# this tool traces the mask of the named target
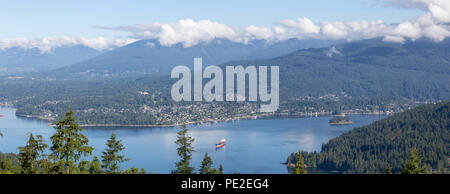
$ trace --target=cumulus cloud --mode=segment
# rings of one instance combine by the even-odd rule
[[[274,34],[273,30],[269,28],[265,27],[261,27],[253,26],[254,25],[246,27],[245,28],[245,35],[246,35],[244,39],[247,43],[248,40],[261,39],[270,40],[273,38]],[[278,29],[281,30],[281,28]],[[283,33],[283,30],[282,31]]]
[[[184,19],[174,23],[155,23],[143,25],[130,25],[115,27],[94,26],[96,27],[94,28],[126,31],[133,33],[133,38],[144,39],[158,39],[161,45],[169,46],[180,43],[187,47],[188,47],[202,43],[208,42],[216,38],[233,40],[237,41],[241,41],[237,31],[227,25],[208,20],[195,21],[191,19]],[[258,36],[262,34],[254,34]]]
[[[409,9],[418,9],[422,10],[429,11],[429,14],[438,22],[450,22],[450,0],[384,0],[385,7],[386,6],[391,6]]]
[[[269,42],[281,41],[293,38],[302,39],[341,39],[354,40],[374,38],[379,37],[388,42],[403,43],[407,40],[416,40],[424,37],[438,42],[450,37],[450,0],[376,0],[384,2],[384,6],[397,7],[403,9],[418,9],[428,11],[424,15],[404,21],[398,24],[388,24],[381,21],[319,21],[313,22],[310,18],[287,19],[279,21],[271,26],[256,26],[252,25],[241,27],[234,27],[211,20],[202,20],[184,19],[171,23],[158,23],[127,25],[113,27],[103,26],[93,26],[98,29],[123,31],[131,33],[128,39],[121,39],[117,40],[100,37],[94,38],[76,38],[70,37],[27,39],[0,39],[0,49],[16,46],[27,48],[39,48],[43,51],[49,51],[59,46],[68,45],[82,45],[99,50],[108,49],[125,45],[140,39],[156,39],[161,45],[168,46],[179,44],[188,47],[209,42],[215,39],[225,39],[236,42],[247,43],[253,40],[265,40]],[[155,44],[149,44],[153,48]]]
[[[400,43],[404,43],[406,41],[405,38],[404,38],[400,36],[386,35],[383,39],[383,41],[389,42]]]
[[[348,36],[348,29],[346,25],[342,22],[338,22],[340,21],[336,22],[332,22],[334,23],[328,22],[323,22],[322,25],[322,31],[325,36],[333,38],[341,38],[346,36],[347,34]]]
[[[93,38],[79,37],[75,37],[63,36],[61,37],[50,37],[30,39],[24,38],[0,39],[0,50],[14,47],[18,47],[26,49],[37,48],[41,50],[41,52],[49,52],[58,47],[64,46],[68,46],[81,45],[98,50],[102,50],[109,49],[126,45],[136,41],[136,39],[130,39],[132,38],[124,39],[109,39],[102,37]]]
[[[170,46],[176,44],[181,44],[186,47],[208,42],[216,38],[223,39],[227,39],[236,42],[247,43],[252,40],[265,40],[269,42],[281,41],[292,38],[303,39],[311,38],[318,39],[340,39],[355,40],[381,37],[385,41],[390,42],[403,43],[407,40],[416,40],[423,37],[431,39],[438,42],[450,37],[450,0],[379,0],[383,1],[385,6],[393,6],[404,9],[419,9],[428,11],[427,13],[419,17],[409,19],[398,24],[387,24],[380,20],[374,21],[355,21],[351,22],[333,21],[324,21],[316,23],[310,19],[305,17],[294,20],[290,19],[282,20],[277,22],[272,26],[256,26],[252,25],[239,28],[233,27],[220,23],[214,21],[206,20],[195,21],[191,19],[180,20],[174,23],[157,23],[134,25],[127,25],[115,27],[106,27],[98,26],[95,28],[125,31],[132,33],[130,37],[138,39],[155,39],[159,41],[161,45]]]
[[[318,34],[320,31],[320,27],[315,24],[309,19],[305,17],[303,18],[299,18],[297,21],[293,20],[283,20],[279,22],[278,23],[287,27],[292,28],[298,29],[300,33],[307,34]]]

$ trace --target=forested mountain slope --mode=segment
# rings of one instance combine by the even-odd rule
[[[403,166],[408,162],[410,150],[414,148],[418,148],[423,163],[432,168],[433,172],[448,173],[448,160],[450,148],[450,100],[442,103],[423,105],[415,108],[372,123],[366,126],[356,128],[331,140],[327,143],[323,144],[321,151],[312,153],[302,152],[307,165],[331,172],[356,173],[384,173],[386,168],[390,165],[392,173],[399,173]],[[288,163],[295,163],[296,157],[295,153],[288,158]]]

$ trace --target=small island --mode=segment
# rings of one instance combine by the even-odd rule
[[[338,113],[340,114],[336,114],[330,119],[329,124],[332,125],[345,125],[352,124],[352,122],[349,117],[348,117],[344,114],[342,113]]]

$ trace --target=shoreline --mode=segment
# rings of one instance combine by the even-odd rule
[[[244,116],[240,117],[223,119],[218,120],[198,121],[193,121],[182,123],[169,124],[157,125],[154,124],[150,125],[123,124],[79,124],[80,127],[86,127],[90,128],[101,127],[125,127],[148,128],[157,128],[176,127],[184,125],[195,125],[211,123],[230,122],[245,120],[255,120],[274,119],[278,119],[301,118],[308,118],[329,116],[333,114],[326,112],[319,114],[304,114],[282,115],[267,114],[261,115]],[[57,126],[52,122],[54,119],[31,115],[16,115],[17,117],[21,117],[23,118],[40,120],[46,122],[48,126],[53,127]],[[375,113],[346,113],[349,115],[358,115],[379,116],[384,116],[393,114],[385,114]]]

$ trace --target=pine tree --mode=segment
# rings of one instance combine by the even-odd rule
[[[99,174],[103,173],[102,166],[97,156],[94,156],[93,161],[90,162],[89,167],[89,173],[92,174]]]
[[[410,153],[410,159],[409,159],[407,164],[404,167],[401,172],[403,174],[425,174],[427,173],[427,169],[424,165],[422,168],[421,163],[421,158],[420,158],[418,150],[415,148],[413,148]]]
[[[147,171],[143,168],[141,168],[139,174],[147,174]]]
[[[191,137],[187,134],[188,132],[186,125],[183,125],[181,131],[178,132],[177,140],[175,143],[178,145],[177,152],[181,159],[180,161],[176,163],[176,165],[177,169],[172,173],[179,174],[191,174],[194,172],[194,168],[190,166],[190,161],[192,156],[192,152],[194,152],[194,148],[192,146],[193,141],[194,143],[194,138]]]
[[[386,174],[392,174],[390,165],[388,165],[385,171]]]
[[[219,169],[219,174],[223,174],[223,168],[222,164],[220,164]]]
[[[124,172],[123,170],[123,174],[139,174],[139,169],[134,167],[130,167],[132,168],[126,169]]]
[[[19,160],[21,164],[22,172],[22,173],[27,174],[34,174],[39,172],[39,170],[38,165],[39,165],[38,161],[42,154],[48,146],[48,145],[44,143],[43,138],[41,135],[37,135],[35,139],[32,133],[30,133],[29,138],[28,142],[27,140],[27,145],[23,147],[19,147]]]
[[[119,173],[120,171],[119,163],[121,163],[129,160],[122,155],[118,155],[121,151],[125,149],[122,143],[121,144],[121,140],[117,140],[116,137],[115,133],[112,133],[112,134],[106,145],[107,145],[108,148],[104,151],[102,156],[102,161],[103,165],[102,166],[104,170],[108,173]]]
[[[89,174],[89,170],[90,162],[88,161],[80,161],[78,165],[78,174]]]
[[[205,153],[203,161],[202,160],[200,171],[199,169],[200,174],[210,174],[212,169],[211,168],[213,164],[212,160],[208,155],[208,153]]]
[[[0,174],[14,174],[14,172],[13,167],[14,167],[12,163],[12,159],[11,158],[7,158],[5,162],[2,158],[2,160],[0,160]]]
[[[92,154],[93,147],[88,146],[88,138],[81,133],[82,129],[75,121],[74,113],[69,107],[69,111],[66,113],[64,118],[56,123],[57,132],[51,137],[52,145],[51,149],[53,158],[56,164],[59,168],[60,173],[70,174],[72,172],[71,169],[75,167],[78,160],[83,156],[88,156]]]
[[[297,160],[294,171],[293,170],[293,174],[307,174],[306,165],[304,163],[303,156],[302,158],[302,154],[300,151],[297,155]]]

